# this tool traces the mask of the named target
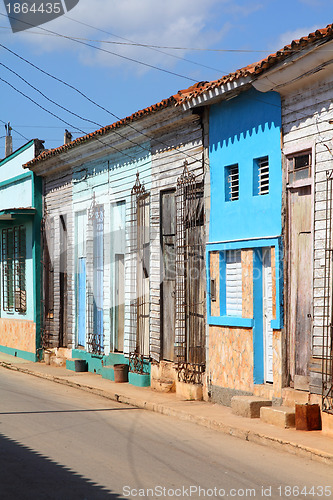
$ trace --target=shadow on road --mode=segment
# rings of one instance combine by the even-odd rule
[[[7,437],[0,433],[0,498],[7,499],[32,500],[30,499],[55,500],[92,500],[123,499],[123,497],[104,488],[87,479],[62,465]]]

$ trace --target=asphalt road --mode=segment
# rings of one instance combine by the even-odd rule
[[[333,498],[333,467],[297,457],[248,442],[169,417],[119,404],[85,392],[17,372],[12,372],[0,367],[0,500],[32,500],[36,499],[89,500],[129,498],[274,498]]]

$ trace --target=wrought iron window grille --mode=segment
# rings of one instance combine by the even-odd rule
[[[2,251],[2,288],[3,292],[2,301],[3,310],[8,312],[13,311],[21,313],[25,313],[27,308],[26,295],[26,231],[25,226],[22,225],[2,230],[2,239],[1,243]]]
[[[134,352],[130,352],[129,357],[129,371],[133,373],[143,374],[148,372],[146,371],[145,371],[144,367],[147,366],[150,360],[149,356],[145,356],[141,354]]]
[[[177,365],[178,379],[184,382],[202,384],[202,374],[205,370],[205,330],[204,323],[206,298],[204,285],[205,281],[204,218],[204,187],[203,182],[198,182],[194,174],[189,171],[187,161],[185,161],[182,175],[178,178],[176,194],[176,322],[175,326],[176,332],[175,350]]]

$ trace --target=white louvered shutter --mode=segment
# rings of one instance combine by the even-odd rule
[[[226,252],[226,314],[229,316],[233,316],[242,317],[242,275],[241,254],[241,250],[232,250]]]

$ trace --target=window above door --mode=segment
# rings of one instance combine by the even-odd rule
[[[297,153],[286,156],[287,162],[288,184],[293,184],[298,181],[300,181],[311,178],[312,174],[312,150],[306,150]]]

